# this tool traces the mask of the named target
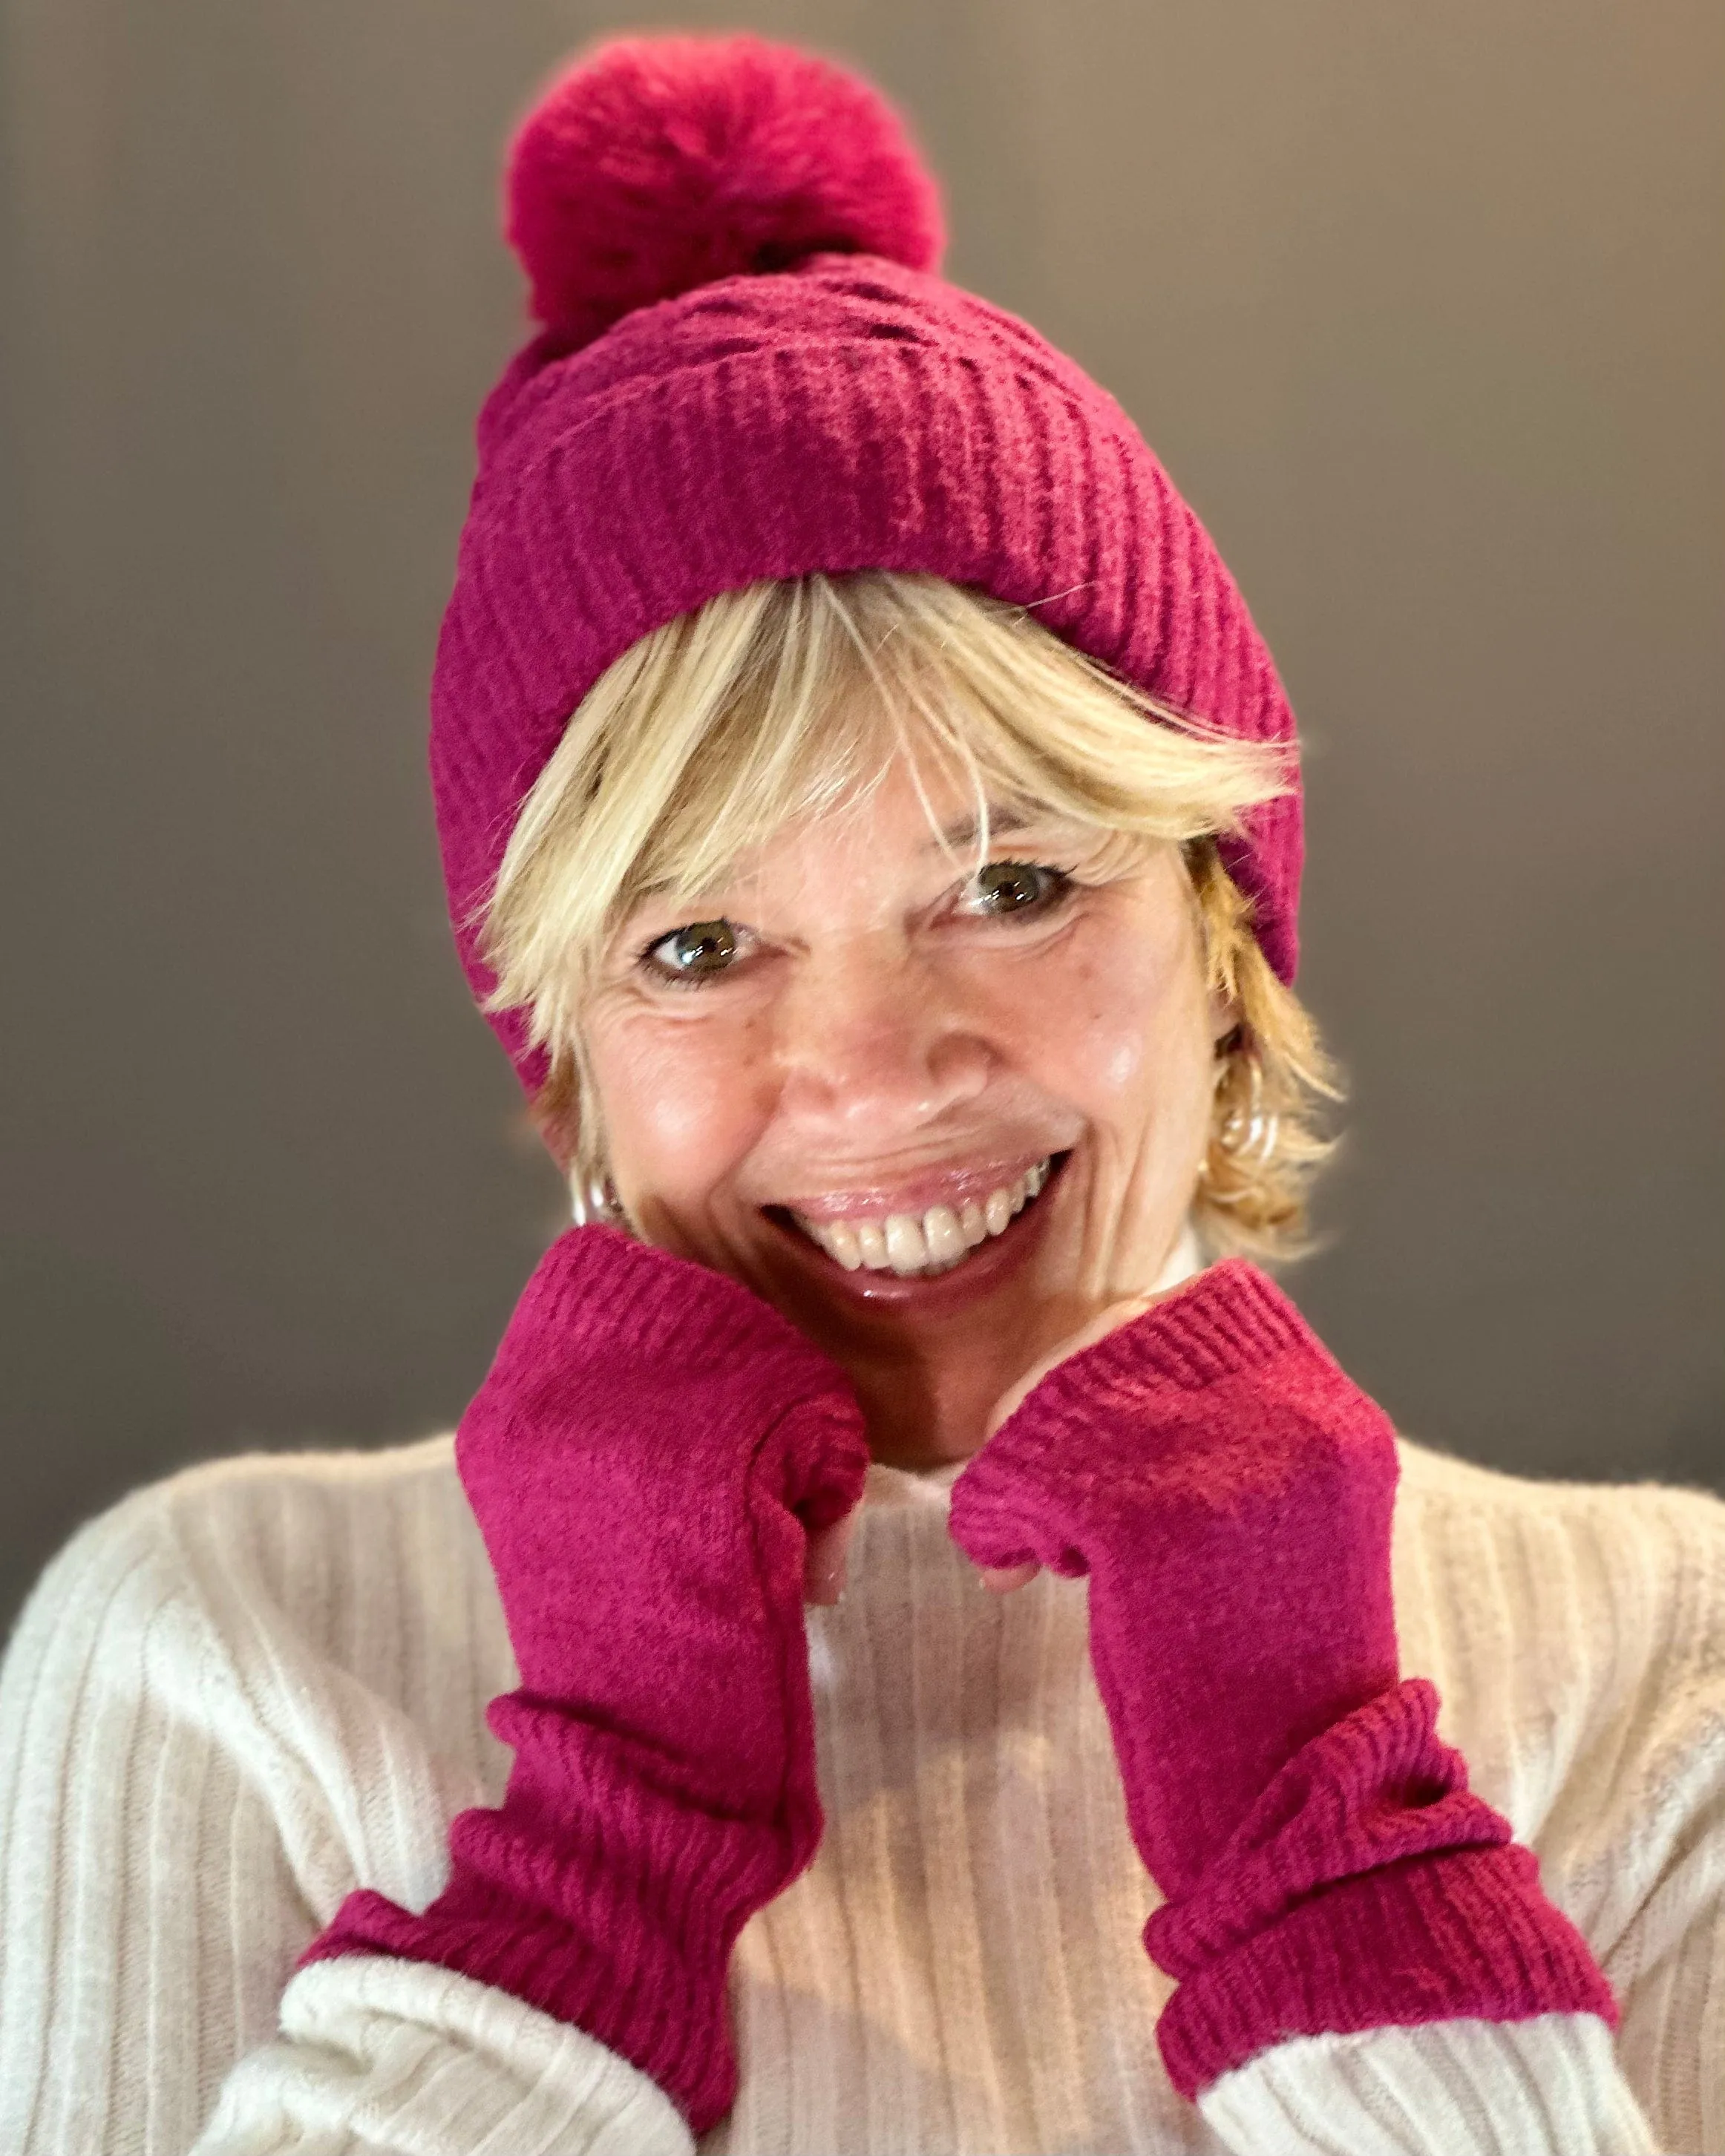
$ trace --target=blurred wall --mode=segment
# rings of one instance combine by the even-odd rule
[[[1218,537],[1279,656],[1312,748],[1306,988],[1353,1075],[1353,1138],[1325,1207],[1336,1240],[1297,1290],[1340,1357],[1414,1435],[1516,1470],[1721,1481],[1718,705],[1722,665],[1722,15],[1711,3],[1161,0],[783,0],[743,19],[851,55],[907,105],[949,186],[954,276],[1031,318],[1122,397]],[[454,1421],[559,1209],[557,1183],[521,1135],[512,1079],[464,994],[446,938],[423,768],[423,697],[468,482],[474,410],[523,323],[516,274],[495,231],[499,145],[529,88],[569,46],[635,15],[531,0],[7,0],[3,35],[3,854],[7,878],[0,1615],[74,1522],[146,1477],[240,1445],[388,1442]],[[726,27],[734,12],[691,5],[680,22]]]

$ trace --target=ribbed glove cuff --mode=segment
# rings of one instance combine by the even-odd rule
[[[419,1916],[368,1890],[352,1893],[302,1963],[357,1951],[434,1963],[498,1988],[606,2044],[664,2087],[697,2136],[724,2114],[734,2098],[737,2070],[726,2013],[729,1955],[742,1925],[800,1870],[819,1839],[819,1818],[719,1816],[660,1781],[650,1757],[517,1694],[493,1704],[494,1727],[521,1748],[503,1809],[469,1810],[454,1822],[450,1884]]]
[[[1553,2012],[1594,2012],[1615,2030],[1619,2015],[1610,1988],[1579,1932],[1542,1893],[1534,1853],[1514,1842],[1415,1858],[1340,1882],[1183,1978],[1163,2014],[1156,2034],[1173,2084],[1189,2099],[1266,2048],[1298,2036],[1465,2018],[1511,2021]],[[1152,1936],[1160,1910],[1146,1926],[1145,1944],[1156,1954]]]
[[[1541,1891],[1534,1853],[1512,1841],[1511,1823],[1467,1787],[1465,1760],[1435,1735],[1438,1696],[1430,1681],[1411,1678],[1335,1724],[1291,1757],[1194,1890],[1153,1912],[1143,1931],[1147,1950],[1179,1984],[1158,2025],[1158,2041],[1173,2082],[1188,2098],[1262,2050],[1294,2037],[1464,2017],[1507,2021],[1562,2010],[1595,2012],[1615,2026],[1616,2003],[1584,1938]]]

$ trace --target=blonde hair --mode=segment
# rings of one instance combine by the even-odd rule
[[[932,576],[868,571],[757,583],[716,598],[642,638],[610,666],[584,697],[521,809],[491,893],[475,918],[497,983],[487,1009],[526,1010],[530,1039],[550,1060],[535,1116],[578,1188],[602,1170],[605,1139],[579,1020],[598,966],[624,918],[649,892],[693,896],[789,823],[866,794],[901,753],[924,793],[929,765],[963,774],[976,799],[981,858],[989,805],[1042,810],[1115,834],[1180,845],[1191,880],[1210,983],[1237,1006],[1241,1021],[1219,1051],[1214,1117],[1193,1212],[1209,1248],[1286,1259],[1305,1247],[1307,1185],[1334,1142],[1321,1131],[1321,1111],[1340,1091],[1309,1014],[1268,967],[1252,931],[1252,906],[1226,872],[1215,839],[1240,829],[1244,811],[1289,788],[1280,750],[1222,736],[1122,682],[1019,608]]]

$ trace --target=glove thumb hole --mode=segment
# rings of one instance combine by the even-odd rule
[[[788,1507],[807,1533],[812,1536],[830,1531],[855,1510],[860,1496],[860,1488],[848,1482],[822,1482],[804,1491]]]
[[[1005,1506],[971,1493],[962,1483],[954,1491],[948,1530],[954,1542],[979,1569],[989,1573],[1007,1573],[1041,1568],[1064,1577],[1084,1577],[1091,1568],[1084,1554],[1052,1519],[1024,1521]]]
[[[949,1521],[949,1533],[956,1544],[978,1568],[988,1572],[1006,1572],[1044,1563],[1043,1554],[1024,1529],[1009,1517],[968,1507],[962,1509],[955,1503]]]
[[[853,1510],[862,1496],[870,1455],[859,1419],[819,1408],[795,1414],[783,1427],[777,1469],[781,1501],[809,1535],[828,1528]]]

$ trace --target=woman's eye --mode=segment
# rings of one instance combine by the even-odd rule
[[[1036,864],[1004,861],[988,864],[973,878],[969,891],[973,910],[988,917],[1000,917],[1044,906],[1064,893],[1070,880],[1061,871]]]
[[[682,980],[698,980],[723,973],[738,955],[739,940],[730,921],[721,919],[685,925],[654,942],[644,955],[660,972]]]

